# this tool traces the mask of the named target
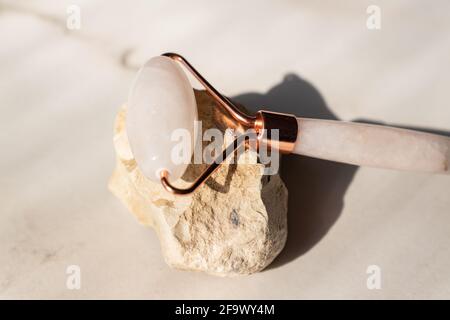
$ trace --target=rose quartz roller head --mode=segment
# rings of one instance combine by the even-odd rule
[[[254,129],[256,133],[257,145],[265,144],[284,153],[294,153],[322,159],[363,166],[436,173],[449,173],[450,151],[450,138],[423,132],[384,126],[328,120],[298,118],[293,115],[262,111],[257,112],[254,116],[243,113],[233,103],[214,88],[180,55],[173,53],[168,53],[150,59],[139,71],[130,90],[126,123],[128,139],[137,164],[146,177],[155,181],[160,181],[167,191],[177,194],[189,194],[196,190],[211,174],[220,165],[220,161],[214,161],[197,179],[191,186],[185,189],[176,188],[169,182],[180,178],[186,169],[187,163],[174,163],[171,159],[171,150],[176,145],[171,136],[174,130],[181,128],[189,132],[191,137],[196,137],[194,122],[197,118],[196,102],[192,87],[181,66],[191,73],[205,88],[219,106],[227,111],[236,124],[245,129]],[[279,136],[275,144],[263,133],[278,128]],[[237,139],[221,154],[221,160],[225,158],[242,140]],[[196,143],[192,140],[191,151]]]
[[[174,164],[171,158],[171,151],[176,143],[170,136],[175,129],[183,128],[194,134],[194,122],[197,118],[197,108],[193,90],[185,73],[175,61],[165,56],[159,56],[151,59],[140,69],[135,79],[129,94],[128,103],[128,109],[126,121],[127,133],[133,154],[143,174],[149,179],[159,181],[162,171],[167,171],[174,180],[180,178],[187,167],[187,163]],[[192,137],[197,136],[192,133]]]

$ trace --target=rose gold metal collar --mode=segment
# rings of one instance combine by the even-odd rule
[[[298,126],[296,117],[292,115],[272,112],[263,110],[257,112],[256,116],[249,115],[241,111],[231,100],[224,96],[209,83],[185,58],[178,54],[174,53],[166,53],[162,55],[172,59],[182,64],[202,85],[218,105],[225,109],[233,119],[245,129],[255,129],[257,136],[257,145],[266,144],[272,148],[276,147],[281,153],[292,153],[297,137]],[[226,158],[236,150],[244,139],[238,137],[228,146],[223,151],[222,155],[219,157],[196,179],[192,185],[186,188],[178,188],[172,185],[169,181],[169,174],[167,170],[162,170],[160,176],[161,183],[166,190],[177,195],[188,195],[192,193],[200,187],[220,165]],[[272,129],[277,129],[279,134],[276,145],[271,136]]]

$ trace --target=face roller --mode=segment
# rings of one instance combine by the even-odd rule
[[[193,89],[181,66],[191,73],[202,85],[220,107],[226,110],[235,123],[243,129],[255,129],[257,145],[263,144],[276,148],[282,153],[293,153],[328,160],[362,166],[435,173],[449,173],[450,151],[450,138],[423,132],[384,126],[329,120],[298,118],[293,115],[262,111],[252,115],[245,114],[230,100],[221,94],[202,77],[186,59],[176,53],[167,53],[151,59],[140,69],[130,91],[126,124],[128,137],[133,154],[139,167],[146,177],[155,181],[160,181],[166,190],[175,194],[189,194],[196,190],[220,165],[220,161],[214,161],[197,179],[190,187],[183,189],[173,186],[169,181],[174,181],[182,176],[188,164],[174,164],[171,160],[170,150],[177,143],[171,140],[172,131],[179,128],[188,130],[196,138],[194,123],[197,118],[196,104]],[[278,129],[279,135],[276,144],[262,132]],[[223,151],[222,160],[241,143],[237,139]],[[196,141],[192,141],[191,151]]]

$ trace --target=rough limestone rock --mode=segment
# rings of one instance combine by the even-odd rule
[[[261,170],[263,165],[257,162],[256,153],[248,147],[233,164],[222,165],[208,180],[204,185],[190,196],[176,196],[164,190],[162,186],[145,178],[137,166],[128,144],[125,127],[126,107],[122,107],[117,116],[114,131],[114,144],[117,157],[117,164],[109,183],[109,188],[128,208],[142,224],[154,228],[160,240],[163,254],[167,264],[178,269],[207,272],[214,275],[229,276],[254,273],[260,271],[270,264],[283,248],[287,237],[287,189],[278,175],[264,176]],[[212,127],[216,127],[222,130],[226,121],[222,112],[204,91],[196,91],[199,119],[203,121],[203,130]],[[178,186],[188,185],[204,170],[205,164],[190,164],[182,178],[173,183]]]

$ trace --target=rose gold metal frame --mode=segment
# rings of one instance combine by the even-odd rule
[[[172,59],[180,63],[197,79],[216,102],[227,111],[234,121],[240,125],[245,129],[255,129],[257,136],[257,146],[263,143],[268,145],[269,147],[273,147],[272,141],[270,135],[271,129],[279,129],[279,138],[276,146],[279,151],[283,153],[291,153],[296,142],[297,137],[298,125],[295,116],[287,114],[278,113],[267,111],[258,111],[256,116],[249,115],[241,111],[231,100],[224,96],[211,85],[185,58],[178,54],[174,53],[166,53],[162,55]],[[169,174],[167,170],[162,170],[160,174],[160,179],[161,183],[166,190],[177,195],[189,195],[199,188],[231,153],[237,149],[243,140],[238,137],[228,146],[223,150],[222,155],[215,159],[215,160],[188,188],[178,188],[172,185],[169,181]]]
[[[169,183],[168,178],[168,174],[167,170],[162,170],[160,176],[161,174],[161,182],[164,188],[168,191],[175,194],[180,195],[187,195],[192,193],[204,183],[209,177],[220,165],[223,161],[237,149],[243,140],[243,139],[236,138],[233,142],[224,149],[221,156],[218,156],[212,164],[208,166],[206,170],[188,187],[183,189],[182,188],[178,188]]]

